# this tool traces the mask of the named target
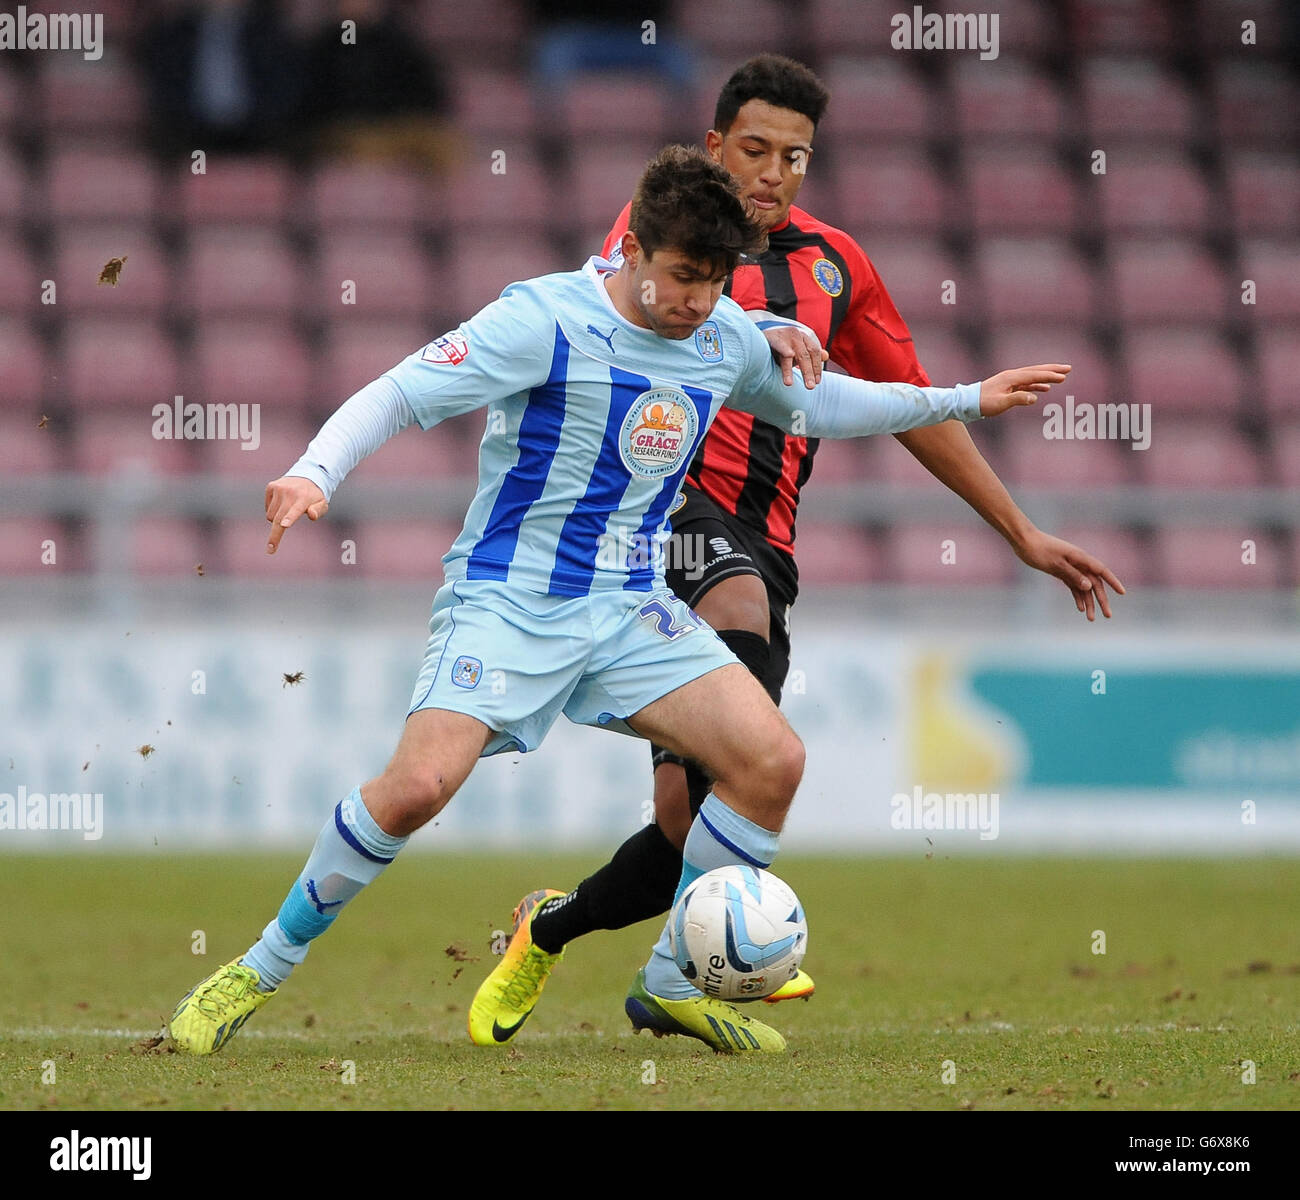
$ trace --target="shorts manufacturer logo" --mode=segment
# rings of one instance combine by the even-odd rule
[[[457,365],[467,357],[468,345],[466,337],[458,332],[450,332],[426,346],[420,357],[425,361],[445,365]]]
[[[811,272],[815,281],[822,290],[833,297],[839,296],[843,290],[843,277],[838,267],[827,258],[819,258],[812,264]]]
[[[719,362],[723,360],[723,348],[719,330],[715,322],[707,321],[696,330],[694,337],[697,349],[702,359],[707,362]]]
[[[467,656],[460,656],[453,665],[451,678],[454,685],[466,689],[476,688],[481,679],[483,670],[481,661]]]
[[[684,393],[674,388],[656,388],[641,394],[632,404],[621,430],[619,448],[624,464],[638,476],[653,478],[673,473],[682,465],[694,444],[698,429],[698,419],[694,405]]]

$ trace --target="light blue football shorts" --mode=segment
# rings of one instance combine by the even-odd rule
[[[407,715],[422,709],[448,709],[475,717],[495,731],[482,756],[513,750],[535,751],[561,712],[575,723],[595,725],[635,735],[624,719],[682,685],[738,660],[711,628],[668,589],[645,592],[606,590],[575,598],[537,593],[499,581],[461,579],[445,583],[435,597],[430,624],[430,637]]]

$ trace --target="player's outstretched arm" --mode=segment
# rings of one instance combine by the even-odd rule
[[[980,387],[980,414],[985,417],[1000,415],[1013,407],[1031,405],[1036,402],[1037,394],[1049,390],[1052,385],[1062,383],[1072,368],[1064,364],[1042,364],[1034,366],[1015,368],[1001,372],[983,381]]]
[[[328,512],[329,503],[320,487],[309,479],[290,475],[286,475],[267,484],[265,495],[266,517],[272,526],[268,539],[267,554],[274,554],[285,531],[305,513],[312,522],[320,519]]]

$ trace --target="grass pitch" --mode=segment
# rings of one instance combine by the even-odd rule
[[[178,998],[198,979],[245,949],[276,910],[302,857],[138,857],[7,857],[0,864],[6,899],[0,954],[12,994],[0,1017],[0,1108],[80,1110],[259,1109],[795,1109],[1272,1110],[1300,1108],[1297,994],[1300,990],[1300,860],[816,859],[782,856],[778,870],[799,892],[810,917],[809,968],[819,987],[812,1001],[754,1006],[790,1040],[787,1055],[760,1059],[717,1057],[693,1039],[633,1037],[621,1007],[627,986],[658,931],[654,923],[573,943],[526,1029],[505,1049],[475,1048],[464,1033],[469,999],[493,961],[490,943],[521,894],[538,886],[572,886],[598,860],[409,854],[352,905],[285,987],[218,1056],[195,1060],[149,1044]]]

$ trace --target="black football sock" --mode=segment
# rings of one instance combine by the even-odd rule
[[[569,941],[598,929],[618,929],[664,914],[671,905],[681,873],[681,853],[652,822],[626,840],[609,862],[560,899],[549,901],[532,920],[532,940],[546,953],[558,953]]]

